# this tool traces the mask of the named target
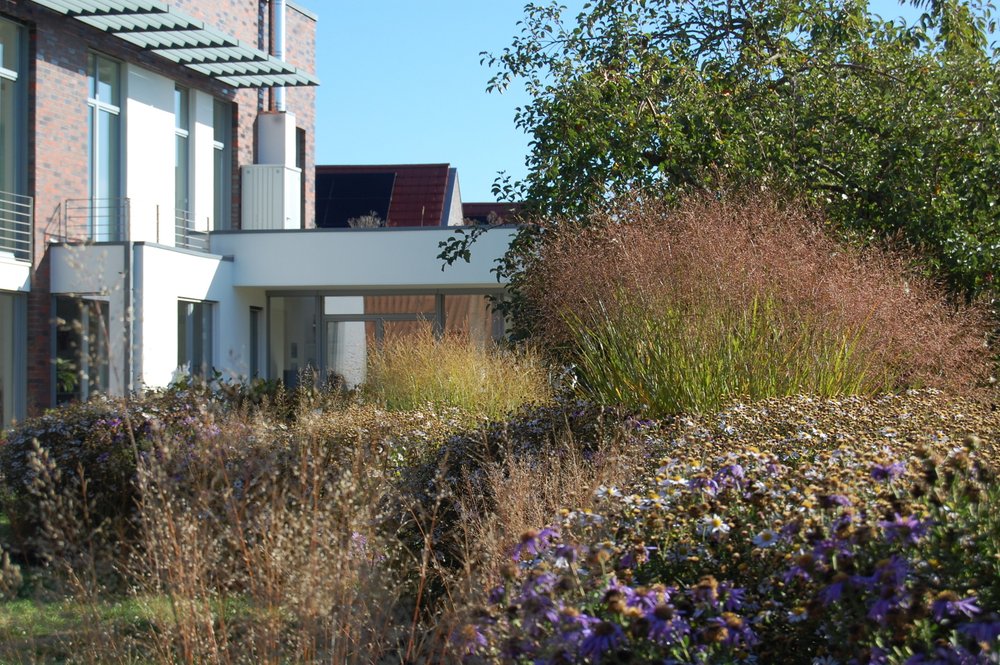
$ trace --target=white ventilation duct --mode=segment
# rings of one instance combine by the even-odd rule
[[[269,20],[270,32],[270,50],[272,55],[279,60],[284,60],[285,24],[286,5],[285,0],[270,0],[269,4],[270,12]],[[271,90],[270,111],[286,112],[285,95],[285,88],[281,86],[274,86]]]

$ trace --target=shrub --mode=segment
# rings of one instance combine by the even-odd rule
[[[451,335],[439,340],[427,331],[410,335],[388,337],[381,347],[371,352],[364,392],[394,410],[420,409],[429,404],[454,407],[484,417],[499,418],[525,404],[547,402],[551,397],[546,371],[538,355],[528,350],[512,351],[490,346],[482,346],[463,336]]]
[[[770,401],[754,407],[737,406],[713,417],[683,422],[663,436],[665,459],[645,480],[629,487],[602,489],[594,510],[564,509],[554,524],[526,532],[511,552],[513,563],[480,608],[452,635],[456,654],[471,662],[695,662],[868,663],[987,662],[1000,644],[1000,577],[997,572],[1000,538],[995,440],[964,434],[970,426],[995,436],[1000,423],[989,408],[924,393],[883,399],[820,402],[802,398]]]
[[[401,481],[401,494],[415,507],[402,535],[410,543],[419,542],[430,533],[436,557],[446,576],[472,564],[480,567],[466,574],[490,576],[500,559],[527,526],[552,514],[569,499],[583,505],[598,485],[625,481],[646,463],[650,452],[645,421],[635,420],[622,411],[573,400],[557,399],[552,405],[524,407],[504,421],[491,421],[449,437],[428,461],[407,470]]]
[[[117,542],[129,532],[137,495],[135,484],[137,457],[150,454],[152,435],[171,438],[188,445],[219,432],[211,414],[201,403],[190,399],[184,392],[148,396],[141,400],[128,401],[100,398],[84,403],[76,403],[50,410],[38,417],[25,420],[7,433],[0,445],[0,496],[3,500],[2,511],[9,517],[14,539],[22,552],[44,553],[64,538],[44,532],[54,518],[64,525],[74,524],[86,528],[102,541]],[[53,514],[71,509],[75,514]]]
[[[594,399],[648,407],[661,414],[691,409],[709,410],[730,399],[816,391],[820,394],[861,393],[925,386],[969,390],[986,377],[985,314],[973,307],[952,307],[935,285],[907,271],[903,258],[845,247],[828,238],[810,211],[767,194],[730,194],[722,198],[690,197],[676,208],[637,197],[610,213],[593,217],[585,230],[552,228],[527,271],[523,289],[537,332],[548,348],[581,365],[581,388]]]

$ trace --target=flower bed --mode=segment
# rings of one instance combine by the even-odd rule
[[[468,662],[490,661],[544,663],[655,662],[908,663],[990,663],[1000,635],[1000,490],[995,483],[997,418],[987,406],[946,400],[933,391],[896,397],[818,401],[796,398],[733,407],[711,418],[682,421],[659,434],[665,457],[657,469],[632,488],[603,487],[594,511],[565,509],[556,523],[523,535],[487,603],[452,638]]]

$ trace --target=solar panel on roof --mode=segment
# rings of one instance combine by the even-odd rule
[[[349,219],[365,216],[373,212],[382,220],[387,220],[396,176],[395,172],[369,173],[326,173],[318,172],[316,176],[316,218],[317,228],[347,228]]]

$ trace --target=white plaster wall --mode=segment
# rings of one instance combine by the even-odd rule
[[[77,296],[92,300],[108,302],[108,306],[109,390],[110,394],[123,394],[127,385],[125,354],[127,341],[126,318],[126,303],[128,299],[125,256],[126,245],[112,244],[108,245],[67,245],[55,246],[50,249],[51,263],[51,294]]]
[[[207,231],[213,228],[214,206],[214,133],[213,129],[214,117],[214,97],[199,91],[192,90],[190,149],[192,154],[191,173],[191,189],[193,201],[192,211],[194,215],[194,228],[200,231]]]
[[[423,227],[419,228],[366,229],[314,229],[294,231],[247,231],[212,234],[213,252],[234,257],[234,286],[272,288],[357,288],[464,288],[488,290],[499,288],[495,275],[491,271],[497,258],[505,253],[516,230],[512,227],[496,227],[484,232],[472,246],[470,264],[460,260],[442,270],[439,242],[455,236],[456,229]]]
[[[127,65],[127,97],[125,114],[126,134],[126,195],[130,200],[130,240],[156,242],[170,245],[174,244],[174,163],[175,159],[174,81],[134,65]]]
[[[464,220],[462,206],[462,200],[457,169],[452,168],[449,173],[452,177],[449,205],[445,222],[445,226],[460,226],[464,224]]]
[[[227,377],[245,375],[249,364],[247,348],[249,336],[248,329],[249,305],[263,306],[263,299],[248,291],[237,293],[232,287],[232,263],[217,255],[197,254],[148,245],[136,246],[136,332],[135,336],[141,383],[150,387],[162,387],[170,382],[177,367],[178,300],[213,301],[213,365]]]
[[[124,256],[125,246],[118,244],[101,245],[57,245],[50,248],[51,264],[50,276],[51,280],[50,291],[54,294],[86,294],[107,295],[123,292]]]
[[[15,259],[11,256],[0,253],[0,291],[26,291],[30,290],[30,264]]]

